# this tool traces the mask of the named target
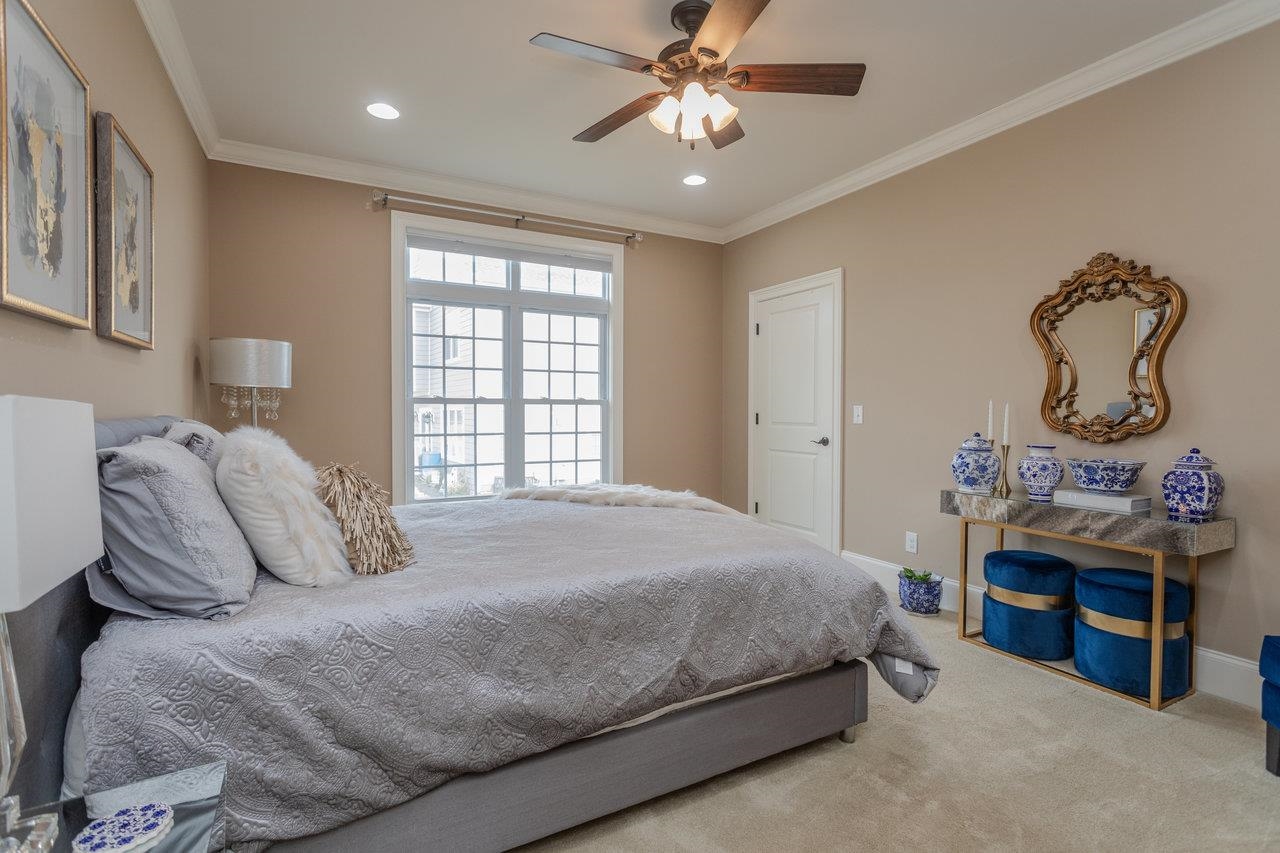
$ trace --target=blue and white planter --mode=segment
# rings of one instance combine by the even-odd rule
[[[929,581],[912,581],[899,573],[899,592],[902,609],[917,615],[932,616],[939,614],[942,588],[942,578],[936,575]]]
[[[951,461],[951,469],[956,486],[959,491],[973,494],[990,495],[1001,473],[1001,461],[992,451],[992,442],[982,438],[980,434],[975,432],[971,437],[965,440]]]
[[[1170,519],[1190,523],[1201,523],[1213,519],[1224,492],[1225,484],[1221,474],[1213,470],[1214,460],[1202,454],[1199,448],[1192,448],[1189,453],[1177,459],[1172,470],[1166,473],[1162,480],[1162,491]]]
[[[1018,476],[1027,490],[1030,502],[1051,503],[1053,493],[1062,482],[1065,471],[1062,461],[1054,456],[1055,445],[1041,444],[1027,444],[1029,455],[1020,460],[1018,467]]]

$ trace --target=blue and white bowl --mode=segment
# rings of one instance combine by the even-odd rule
[[[1146,463],[1141,461],[1124,459],[1067,459],[1068,465],[1077,485],[1085,491],[1098,494],[1121,495],[1132,489]]]

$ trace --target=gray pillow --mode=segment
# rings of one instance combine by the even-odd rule
[[[147,435],[127,445],[98,451],[104,541],[108,565],[91,567],[87,574],[91,594],[101,605],[148,618],[198,617],[221,618],[237,613],[248,603],[256,575],[256,566],[250,547],[219,496],[209,466],[179,444]]]
[[[197,421],[181,420],[170,425],[162,432],[162,437],[181,445],[206,463],[215,474],[224,449],[224,435],[209,425]]]

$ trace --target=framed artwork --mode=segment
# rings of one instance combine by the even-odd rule
[[[96,156],[97,296],[97,332],[101,336],[143,349],[154,350],[154,232],[153,225],[154,203],[153,173],[135,145],[111,114],[100,112],[95,115]]]
[[[5,131],[0,137],[0,217],[4,238],[0,258],[0,305],[79,329],[92,326],[93,300],[90,284],[92,265],[91,148],[88,82],[26,0],[0,0],[0,85],[5,107]]]
[[[1143,343],[1162,322],[1165,310],[1161,307],[1154,308],[1138,308],[1134,310],[1134,328],[1133,351],[1135,356]],[[1138,363],[1136,374],[1136,378],[1146,378],[1149,373],[1147,358],[1141,358]]]

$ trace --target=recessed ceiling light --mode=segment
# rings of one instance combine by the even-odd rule
[[[378,119],[391,120],[397,119],[400,115],[399,110],[388,104],[379,102],[370,104],[366,108],[367,112]]]
[[[706,177],[698,174],[691,174],[683,179],[683,184],[690,186],[699,186],[704,184],[708,181]]]

